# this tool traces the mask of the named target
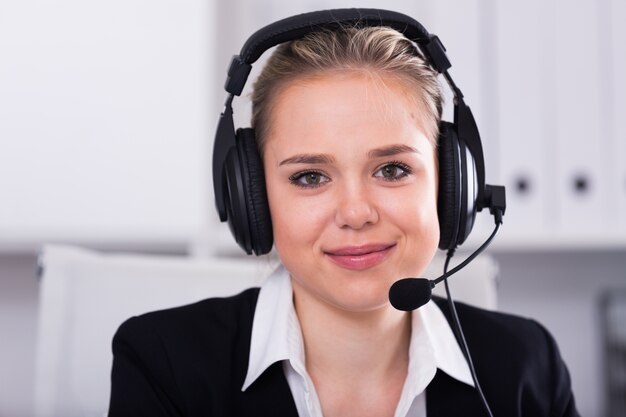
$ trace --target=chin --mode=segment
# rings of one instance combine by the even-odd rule
[[[389,289],[391,284],[387,284],[381,285],[379,284],[374,286],[360,285],[348,286],[334,292],[329,297],[325,297],[327,302],[342,310],[350,312],[369,312],[379,310],[390,306],[388,297]]]
[[[327,301],[336,309],[348,313],[370,313],[391,307],[387,297],[383,299],[371,300],[341,300],[335,299]]]

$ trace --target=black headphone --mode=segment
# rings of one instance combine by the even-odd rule
[[[392,27],[417,45],[427,61],[437,72],[443,74],[454,95],[454,123],[441,121],[438,143],[439,174],[438,209],[440,229],[439,248],[445,250],[452,249],[464,242],[472,229],[477,212],[486,207],[491,207],[491,186],[485,184],[485,174],[483,152],[479,133],[470,108],[465,104],[462,93],[447,72],[451,65],[446,55],[444,46],[436,35],[430,34],[420,23],[408,16],[396,12],[374,9],[335,9],[301,14],[275,22],[255,32],[245,43],[239,55],[235,55],[231,61],[225,86],[228,96],[217,127],[213,157],[213,179],[217,210],[221,221],[227,221],[238,244],[249,254],[263,255],[269,252],[273,244],[273,233],[266,192],[263,166],[256,143],[254,130],[250,128],[240,128],[235,132],[232,114],[232,100],[242,92],[253,63],[267,50],[278,44],[301,38],[312,32],[347,24],[359,27]]]

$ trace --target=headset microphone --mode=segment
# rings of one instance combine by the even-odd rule
[[[459,265],[434,280],[430,280],[425,278],[405,278],[395,282],[391,287],[389,293],[389,300],[393,307],[399,310],[406,311],[412,311],[422,306],[430,301],[432,296],[432,289],[439,283],[460,270],[468,264],[486,248],[491,242],[500,227],[500,223],[496,223],[496,227],[487,241]]]
[[[399,310],[406,311],[411,311],[416,309],[429,302],[432,296],[432,289],[439,283],[460,270],[468,264],[488,246],[498,232],[506,206],[504,194],[504,187],[487,185],[486,187],[489,201],[487,205],[494,216],[496,226],[488,239],[474,252],[470,256],[457,266],[434,280],[429,280],[425,278],[407,278],[399,280],[392,285],[389,292],[389,300],[393,307]]]
[[[389,299],[393,307],[402,311],[411,311],[416,309],[429,302],[432,296],[432,290],[435,285],[433,281],[423,278],[405,278],[396,282],[391,286],[389,294]]]

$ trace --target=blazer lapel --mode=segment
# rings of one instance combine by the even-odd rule
[[[485,413],[478,394],[474,387],[470,386],[451,377],[444,372],[438,369],[434,378],[428,386],[426,390],[427,417],[454,417],[458,416],[469,417],[484,417]]]
[[[277,362],[270,366],[245,392],[241,392],[238,402],[234,408],[238,410],[237,416],[244,417],[255,416],[265,416],[298,417],[297,411],[291,391],[285,378],[281,363]]]

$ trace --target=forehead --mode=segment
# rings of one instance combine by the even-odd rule
[[[404,143],[424,151],[432,148],[426,137],[418,102],[415,98],[415,92],[407,88],[406,84],[396,78],[366,71],[339,71],[309,77],[292,81],[277,94],[270,116],[270,124],[265,144],[266,151],[271,148],[274,152],[318,152],[325,148],[338,150],[343,147],[353,151],[360,149],[370,149],[391,144]]]

